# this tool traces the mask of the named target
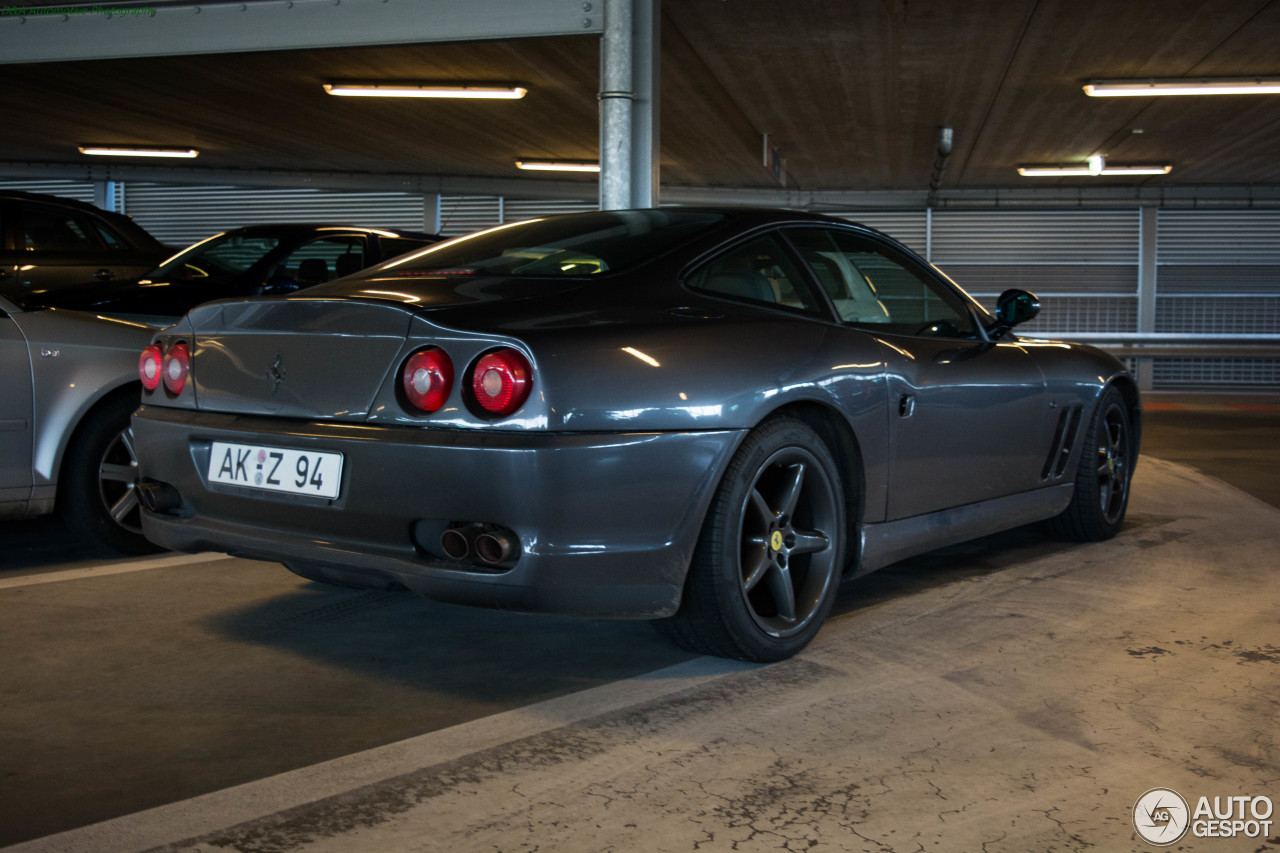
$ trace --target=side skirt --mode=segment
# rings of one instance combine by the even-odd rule
[[[1074,489],[1072,482],[903,519],[864,525],[861,534],[861,560],[846,577],[858,577],[911,556],[1052,517],[1063,511],[1070,502]]]

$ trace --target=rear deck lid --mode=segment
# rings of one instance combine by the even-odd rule
[[[404,345],[413,312],[402,304],[339,300],[240,300],[214,303],[195,308],[188,317],[194,332],[193,357],[197,405],[201,410],[318,419],[364,421],[378,391]]]

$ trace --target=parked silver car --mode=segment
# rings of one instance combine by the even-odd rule
[[[84,312],[55,309],[25,311],[15,302],[0,295],[0,518],[23,518],[52,512],[56,505],[70,526],[124,552],[140,553],[157,549],[142,537],[135,489],[137,468],[129,419],[139,400],[140,388],[136,371],[139,350],[165,322],[150,324]]]
[[[196,305],[216,298],[274,291],[288,292],[355,271],[371,264],[436,242],[437,236],[414,232],[335,225],[267,224],[217,234],[175,255],[141,280],[126,278],[42,286],[26,272],[0,279],[0,518],[30,517],[58,509],[70,526],[121,551],[136,553],[157,549],[142,536],[135,487],[138,472],[128,417],[139,403],[138,353],[159,330]]]

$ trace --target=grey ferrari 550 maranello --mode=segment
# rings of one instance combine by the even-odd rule
[[[1073,539],[1106,540],[1122,526],[1139,438],[1139,400],[1133,379],[1114,358],[1088,346],[1020,338],[1011,331],[1039,309],[1025,290],[1002,294],[993,317],[934,268],[880,232],[817,215],[783,211],[675,208],[567,215],[510,224],[432,246],[296,296],[224,300],[196,308],[145,350],[140,365],[144,403],[134,418],[145,535],[168,549],[220,551],[282,563],[305,578],[358,587],[405,587],[431,598],[499,608],[653,620],[663,634],[692,650],[753,660],[778,660],[799,651],[822,626],[839,582],[926,550],[1035,521]]]

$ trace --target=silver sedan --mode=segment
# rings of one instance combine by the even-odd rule
[[[24,518],[59,511],[70,527],[127,554],[157,550],[141,534],[136,490],[137,468],[129,419],[139,401],[140,387],[137,376],[138,349],[146,344],[164,321],[152,323],[59,309],[25,311],[13,301],[0,296],[0,519]]]

